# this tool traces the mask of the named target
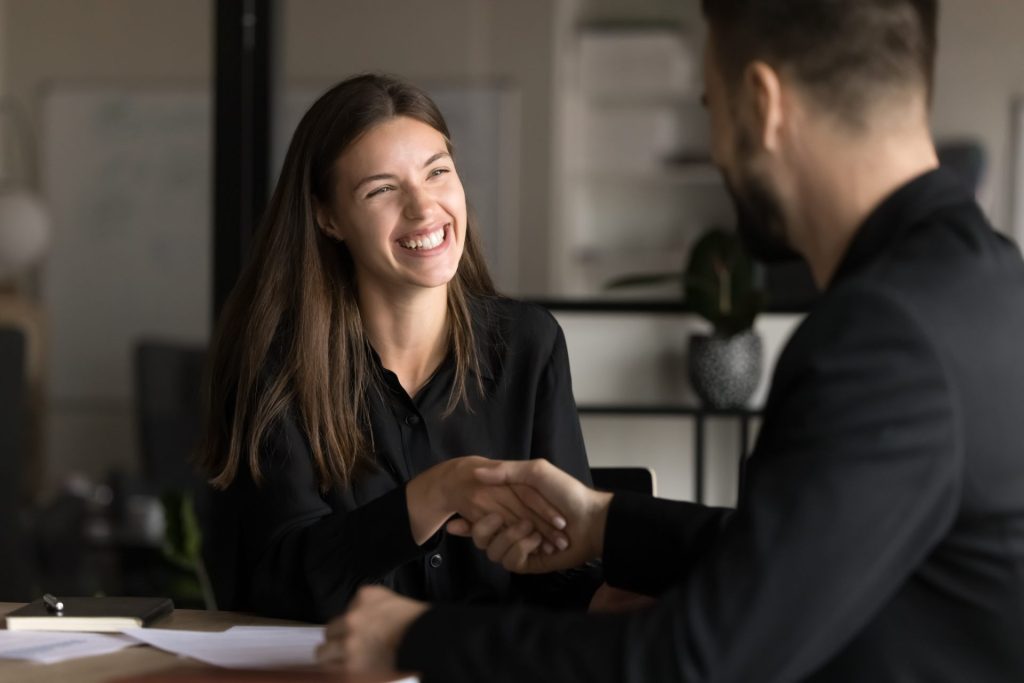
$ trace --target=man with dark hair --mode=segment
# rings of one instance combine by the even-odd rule
[[[800,81],[804,93],[849,121],[863,125],[864,108],[875,95],[887,89],[923,88],[929,95],[932,88],[937,19],[937,0],[826,2],[818,0],[794,0],[771,3],[745,0],[703,0],[703,10],[716,41],[715,59],[730,90],[737,88],[747,67],[752,61],[760,60],[791,72],[792,76]]]
[[[730,681],[744,683],[827,682],[1024,681],[1024,389],[1024,265],[1016,248],[992,230],[968,191],[939,167],[927,124],[936,28],[936,2],[928,0],[704,0],[710,31],[705,60],[706,101],[712,120],[713,154],[736,200],[742,234],[762,258],[795,251],[806,261],[822,294],[781,355],[735,511],[622,493],[595,492],[544,462],[500,463],[478,470],[481,481],[542,495],[564,514],[570,547],[547,554],[533,529],[494,517],[449,522],[449,533],[467,535],[494,560],[515,571],[542,573],[602,556],[609,584],[658,597],[654,606],[620,614],[580,615],[516,608],[429,607],[377,588],[364,588],[345,615],[330,623],[320,657],[352,671],[419,670],[427,681]]]

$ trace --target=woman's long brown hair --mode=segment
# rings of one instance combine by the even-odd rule
[[[335,186],[334,164],[343,152],[368,129],[396,116],[408,116],[427,124],[443,134],[451,153],[450,133],[440,111],[424,91],[389,76],[370,74],[347,79],[322,95],[303,117],[292,138],[278,182],[253,245],[251,256],[224,308],[215,333],[207,371],[204,436],[197,459],[217,488],[225,488],[236,478],[243,457],[256,484],[262,480],[260,451],[269,430],[286,414],[290,414],[307,437],[320,490],[348,484],[359,461],[371,455],[367,404],[379,379],[357,304],[355,272],[348,248],[323,234],[314,220],[317,202],[329,206]],[[468,374],[474,373],[481,391],[478,350],[470,317],[469,298],[495,294],[471,219],[466,230],[464,252],[456,275],[448,286],[449,338],[457,369],[447,411],[468,399]]]

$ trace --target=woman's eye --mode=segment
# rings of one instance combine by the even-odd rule
[[[381,186],[370,191],[366,196],[366,198],[371,198],[389,191],[393,189],[391,186]]]
[[[450,172],[450,170],[446,168],[438,168],[433,170],[429,173],[430,177],[436,177]]]

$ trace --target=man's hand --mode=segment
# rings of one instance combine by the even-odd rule
[[[536,459],[523,462],[497,462],[475,470],[476,477],[484,484],[527,487],[537,493],[540,498],[562,512],[567,523],[563,531],[569,538],[568,548],[559,547],[554,553],[537,552],[544,540],[526,522],[509,526],[500,515],[489,514],[474,522],[464,519],[454,520],[446,526],[450,534],[472,537],[476,546],[487,552],[489,558],[511,571],[521,573],[544,573],[576,567],[602,554],[605,525],[612,494],[593,490],[545,460]]]
[[[410,481],[406,488],[407,501],[414,540],[419,544],[425,543],[453,514],[458,514],[472,524],[489,515],[498,515],[507,527],[523,520],[544,537],[542,548],[548,552],[566,548],[569,540],[561,530],[566,524],[563,514],[533,489],[525,486],[491,484],[477,477],[476,470],[500,466],[501,462],[478,456],[464,456],[445,461],[427,470]]]
[[[428,605],[399,595],[385,588],[377,586],[365,586],[358,591],[346,613],[330,622],[325,630],[325,642],[317,648],[317,657],[321,664],[353,674],[380,674],[393,672],[395,668],[395,659],[398,647],[409,626],[428,609]]]

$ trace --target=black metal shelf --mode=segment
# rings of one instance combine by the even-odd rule
[[[669,418],[685,417],[694,419],[694,497],[697,503],[704,503],[705,445],[705,423],[707,419],[725,418],[739,420],[739,452],[740,476],[742,480],[746,460],[750,421],[761,416],[761,410],[750,408],[716,409],[700,406],[680,404],[584,404],[576,406],[580,415],[604,416],[662,417]],[[533,302],[555,312],[614,314],[619,313],[669,315],[694,314],[693,309],[680,300],[665,299],[659,300],[591,299],[534,299]],[[767,306],[763,312],[786,314],[805,314],[809,306],[803,301],[801,305],[785,306]]]
[[[582,414],[592,414],[658,416],[690,416],[713,417],[743,417],[748,418],[760,416],[760,410],[749,408],[721,409],[708,408],[697,406],[664,404],[660,405],[626,404],[582,404],[577,406],[578,412]]]
[[[697,503],[704,503],[705,455],[705,421],[710,418],[730,418],[739,420],[739,453],[740,481],[742,481],[747,453],[750,421],[761,416],[761,411],[749,408],[718,409],[684,405],[669,405],[581,404],[576,407],[580,415],[612,416],[688,417],[694,419],[694,498]]]
[[[664,299],[656,300],[581,299],[551,298],[531,299],[531,302],[542,306],[553,312],[610,313],[628,313],[670,315],[695,314],[694,310],[680,300]],[[763,313],[786,314],[805,314],[809,308],[805,305],[799,306],[773,305],[769,303],[763,310]]]

